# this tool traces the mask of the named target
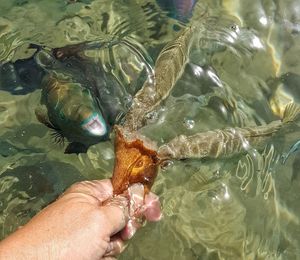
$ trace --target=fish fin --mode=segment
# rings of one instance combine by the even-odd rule
[[[51,134],[52,140],[55,141],[53,142],[62,146],[64,146],[65,138],[65,137],[61,131],[59,130],[53,129],[53,132]]]
[[[64,153],[67,154],[73,154],[86,153],[88,149],[88,146],[85,145],[81,143],[77,142],[71,142],[66,148]]]
[[[28,47],[28,49],[34,49],[35,51],[33,55],[34,55],[39,51],[46,48],[46,46],[39,45],[34,43],[30,43]]]
[[[285,109],[282,120],[283,123],[288,123],[292,122],[296,120],[300,113],[300,106],[292,102],[288,104]]]
[[[74,57],[81,57],[80,53],[87,50],[91,50],[108,48],[118,44],[121,41],[117,40],[113,40],[115,41],[109,40],[98,40],[100,41],[85,42],[77,44],[65,46],[66,47],[54,48],[52,51],[52,53],[56,59],[63,60],[67,58]]]
[[[35,110],[35,115],[39,122],[50,128],[54,130],[58,130],[54,126],[50,121],[49,117],[48,116],[48,111],[45,105],[39,105]]]

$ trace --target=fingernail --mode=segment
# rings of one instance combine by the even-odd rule
[[[124,240],[128,240],[132,238],[136,232],[137,231],[137,227],[135,227],[133,220],[129,220],[125,227],[121,232],[121,238]]]
[[[161,210],[161,205],[158,196],[155,195],[150,193],[150,194],[147,195],[145,199],[145,208],[144,215],[148,221],[156,222],[157,221],[161,220],[161,219],[163,216]]]

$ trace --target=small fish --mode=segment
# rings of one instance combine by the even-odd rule
[[[191,43],[191,39],[194,31],[194,26],[189,26],[184,29],[176,39],[165,46],[160,53],[156,61],[154,69],[154,75],[153,79],[147,80],[134,97],[132,105],[125,118],[125,127],[132,131],[134,131],[141,127],[145,124],[144,120],[147,113],[151,111],[167,97],[184,71],[185,66],[188,60]]]
[[[162,145],[159,149],[159,157],[164,158],[184,159],[187,158],[216,158],[230,156],[237,154],[247,149],[249,145],[256,147],[260,147],[265,141],[285,125],[295,120],[298,116],[300,112],[299,106],[294,103],[290,103],[286,107],[283,118],[282,120],[273,121],[269,124],[261,126],[242,128],[227,128],[223,130],[214,130],[200,133],[190,136],[181,135],[175,138],[166,144]]]
[[[282,164],[285,164],[286,160],[288,159],[291,154],[297,152],[300,148],[300,140],[298,141],[293,145],[291,147],[288,152],[282,155]]]

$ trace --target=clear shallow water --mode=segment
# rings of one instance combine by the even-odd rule
[[[235,157],[215,160],[188,160],[172,163],[160,173],[153,189],[160,197],[163,206],[164,218],[160,223],[147,224],[129,244],[121,259],[299,259],[300,252],[299,221],[300,212],[298,206],[300,180],[298,176],[300,164],[299,152],[291,155],[283,166],[281,157],[300,137],[299,129],[294,126],[281,131],[260,150],[249,147],[246,153]],[[279,117],[283,101],[292,98],[299,103],[300,91],[299,29],[300,7],[297,1],[203,1],[195,8],[192,19],[199,26],[198,35],[194,37],[189,63],[168,99],[149,116],[148,125],[140,131],[160,144],[179,134],[191,134],[202,131],[230,126],[244,126],[265,124]],[[0,91],[0,235],[4,237],[46,205],[73,182],[85,179],[105,178],[111,175],[113,163],[113,144],[109,141],[91,147],[86,155],[64,155],[62,147],[54,144],[50,137],[50,131],[36,120],[33,110],[39,102],[40,89],[26,95],[12,95],[5,91]],[[124,35],[144,47],[144,55],[155,61],[161,47],[174,38],[182,24],[179,20],[171,17],[169,10],[162,10],[155,1],[50,1],[5,1],[0,2],[0,63],[31,56],[27,48],[29,43],[58,47],[89,40],[108,40]],[[114,73],[119,77],[129,73],[116,67]],[[116,57],[122,57],[121,51],[115,50]],[[119,60],[112,60],[109,64],[117,64]],[[205,11],[206,19],[200,19]]]

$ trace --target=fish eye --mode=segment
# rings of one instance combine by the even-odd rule
[[[62,58],[64,55],[63,51],[60,51],[60,50],[56,52],[56,57],[58,58]]]
[[[143,167],[144,163],[143,159],[139,159],[134,166],[135,168],[139,168]]]

